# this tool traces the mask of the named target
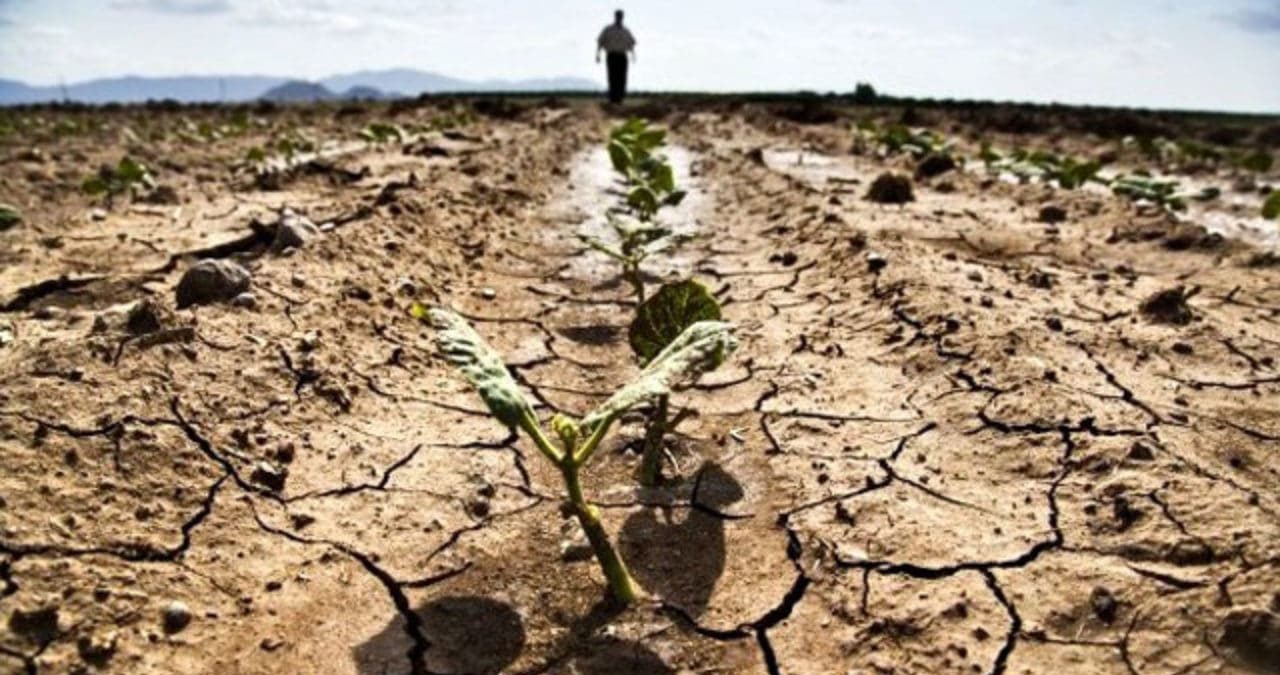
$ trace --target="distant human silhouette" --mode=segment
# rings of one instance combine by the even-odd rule
[[[626,94],[628,63],[628,53],[631,61],[635,61],[635,49],[636,41],[631,33],[623,24],[623,10],[616,10],[614,22],[603,29],[598,38],[598,45],[595,62],[600,63],[600,53],[604,52],[606,56],[610,102],[617,104],[622,102]]]

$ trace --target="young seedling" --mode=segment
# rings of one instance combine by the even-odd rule
[[[678,205],[684,199],[685,191],[677,190],[673,169],[664,156],[655,152],[665,145],[666,130],[649,127],[646,121],[634,118],[611,131],[608,147],[609,156],[615,171],[621,174],[628,186],[625,202],[630,211],[642,222],[651,222],[661,207]]]
[[[408,136],[404,128],[394,124],[380,123],[375,122],[368,125],[360,132],[360,136],[363,140],[376,145],[393,142],[398,143],[404,142]]]
[[[105,196],[108,204],[117,196],[126,193],[134,194],[141,188],[154,188],[154,181],[147,167],[143,164],[126,156],[114,167],[105,165],[95,174],[86,179],[81,186],[85,193],[95,196]]]
[[[615,246],[589,235],[578,235],[584,243],[618,261],[623,266],[622,276],[632,287],[639,305],[646,299],[641,267],[645,259],[654,253],[679,243],[681,239],[672,237],[671,229],[655,223],[660,208],[679,205],[686,193],[676,189],[674,171],[664,156],[656,153],[665,143],[666,130],[650,127],[644,120],[632,119],[611,131],[608,148],[611,163],[627,184],[623,207],[610,209],[606,214],[608,222],[617,235],[619,243]]]
[[[626,411],[665,395],[721,364],[737,345],[729,324],[715,321],[698,322],[688,327],[649,362],[638,377],[580,420],[557,414],[549,421],[556,443],[544,432],[533,409],[507,369],[502,358],[459,315],[442,308],[427,309],[419,305],[414,307],[413,315],[430,323],[437,332],[437,345],[442,358],[458,367],[482,398],[493,416],[514,432],[517,428],[529,436],[541,454],[560,471],[569,503],[585,533],[615,599],[624,604],[637,600],[636,586],[623,560],[616,552],[600,520],[600,511],[585,499],[579,473],[590,460],[614,422]]]
[[[643,368],[691,326],[699,322],[721,321],[720,305],[703,285],[692,280],[663,285],[657,293],[639,305],[628,335],[630,347]],[[687,411],[670,418],[669,395],[665,393],[657,397],[650,412],[643,443],[639,480],[642,485],[653,486],[660,482],[664,438],[668,432],[674,430]]]

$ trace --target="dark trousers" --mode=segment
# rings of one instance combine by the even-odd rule
[[[613,103],[621,103],[625,97],[627,82],[628,58],[625,53],[607,53],[606,60],[608,76],[609,100]]]

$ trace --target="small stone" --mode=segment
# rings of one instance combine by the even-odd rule
[[[878,253],[872,251],[866,254],[866,259],[869,271],[873,273],[878,273],[887,266],[887,259]]]
[[[319,228],[309,220],[300,216],[290,213],[286,213],[277,224],[275,228],[275,235],[271,248],[273,252],[279,252],[289,248],[302,248],[307,243],[321,234]]]
[[[91,220],[96,221],[102,221],[106,219],[108,214],[106,210],[101,208],[95,208],[90,211],[89,215]]]
[[[126,322],[126,330],[133,335],[144,335],[160,330],[162,325],[157,308],[150,299],[142,299],[133,305],[128,312]]]
[[[281,647],[286,643],[283,639],[276,637],[266,637],[260,643],[260,648],[265,651],[275,651]]]
[[[239,294],[249,290],[251,279],[249,271],[234,262],[223,260],[202,260],[187,270],[178,284],[176,291],[176,301],[179,309],[195,305],[204,305],[229,300]]]
[[[179,632],[189,625],[192,619],[192,614],[187,605],[183,601],[175,600],[166,605],[162,615],[162,626],[166,633],[171,634]]]
[[[230,302],[231,305],[240,308],[253,310],[251,309],[256,309],[257,303],[255,294],[251,292],[244,292],[233,297]]]
[[[1061,332],[1064,328],[1062,323],[1060,319],[1056,317],[1051,317],[1046,320],[1046,326],[1051,330],[1057,332]]]
[[[257,464],[250,476],[250,480],[255,483],[262,485],[275,492],[279,492],[284,488],[287,476],[287,472],[266,461],[262,461]]]
[[[282,582],[275,580],[270,580],[265,585],[265,591],[272,592],[279,591],[283,586]]]
[[[481,296],[486,299],[489,300],[495,299],[497,295],[495,289],[489,287],[485,287],[481,289]]]
[[[1115,620],[1117,613],[1118,603],[1113,594],[1106,587],[1098,586],[1093,589],[1090,596],[1090,603],[1094,613],[1102,622],[1109,625]]]
[[[400,277],[395,284],[395,292],[399,295],[407,297],[413,297],[417,295],[418,291],[418,285],[411,279],[407,277]]]

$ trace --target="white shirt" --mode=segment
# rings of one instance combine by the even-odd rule
[[[598,47],[609,53],[625,53],[635,48],[636,41],[628,29],[615,23],[605,26],[598,39]]]

